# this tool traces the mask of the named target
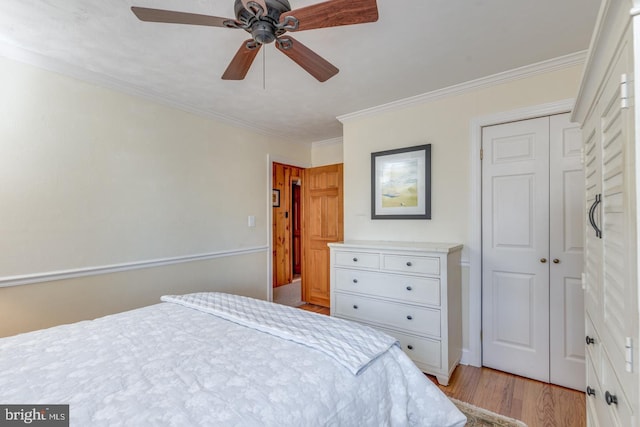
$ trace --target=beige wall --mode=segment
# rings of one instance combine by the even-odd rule
[[[470,240],[471,207],[470,144],[470,123],[475,118],[576,97],[582,70],[582,66],[572,66],[561,70],[520,79],[486,88],[473,90],[393,111],[360,117],[348,118],[343,122],[344,138],[344,175],[345,239],[356,239],[453,242],[468,245]],[[432,143],[432,220],[370,220],[370,156],[372,152]],[[468,267],[469,254],[466,248],[463,254],[463,332],[465,349],[468,345],[469,275]]]
[[[300,163],[311,164],[310,147],[281,142],[276,139],[218,122],[9,60],[0,58],[0,236],[0,281],[12,277],[224,251],[268,246],[268,155],[284,156]],[[154,302],[160,293],[205,288],[213,283],[222,288],[232,287],[241,293],[261,297],[267,296],[267,249],[263,253],[134,271],[0,289],[0,325],[11,323],[0,335],[92,317]],[[256,216],[256,228],[247,227],[247,216]],[[160,274],[163,268],[180,274]]]
[[[343,142],[341,137],[333,140],[317,142],[312,144],[311,148],[312,164],[313,167],[317,167],[334,164],[341,163],[343,162]]]

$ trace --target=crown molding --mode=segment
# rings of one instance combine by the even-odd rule
[[[266,136],[282,138],[281,134],[274,130],[260,128],[251,123],[215,112],[194,107],[162,95],[123,81],[56,59],[13,45],[0,41],[0,57],[26,64],[53,72],[104,88],[141,98],[169,107],[209,119],[216,120],[234,127],[241,128]]]
[[[448,97],[513,81],[559,70],[584,64],[587,51],[581,51],[556,58],[517,68],[485,77],[418,95],[388,103],[378,106],[339,116],[336,118],[343,123],[366,117],[374,116],[382,113],[400,110],[409,107]]]

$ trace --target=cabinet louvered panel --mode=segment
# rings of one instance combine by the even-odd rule
[[[616,89],[612,89],[606,102],[606,107],[603,111],[601,122],[602,126],[602,151],[603,221],[604,250],[603,287],[603,310],[604,320],[613,343],[623,343],[626,330],[625,324],[629,321],[625,317],[625,260],[628,253],[626,245],[624,208],[625,210],[624,189],[625,185],[623,168],[625,159],[621,112],[619,97],[619,93]]]
[[[602,291],[601,282],[602,241],[595,236],[595,231],[590,224],[587,224],[585,233],[586,241],[584,257],[585,291],[585,303],[587,310],[591,313],[600,313],[600,307],[602,299],[601,295]],[[597,130],[594,116],[593,115],[585,125],[584,133],[585,137],[584,150],[584,161],[585,175],[586,197],[585,216],[588,218],[589,211],[596,201],[596,196],[601,193],[601,182],[602,178],[599,158],[600,160],[599,146],[597,143],[598,128]],[[599,218],[596,218],[596,222],[600,223]]]

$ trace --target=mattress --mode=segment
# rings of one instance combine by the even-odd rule
[[[466,419],[436,386],[423,375],[390,337],[359,324],[249,298],[217,293],[200,293],[183,296],[166,296],[161,303],[123,313],[0,339],[0,404],[69,404],[71,426],[439,426],[464,426]]]

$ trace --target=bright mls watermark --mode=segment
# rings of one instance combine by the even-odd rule
[[[27,426],[54,427],[69,427],[69,405],[4,405],[0,404],[0,427]]]

